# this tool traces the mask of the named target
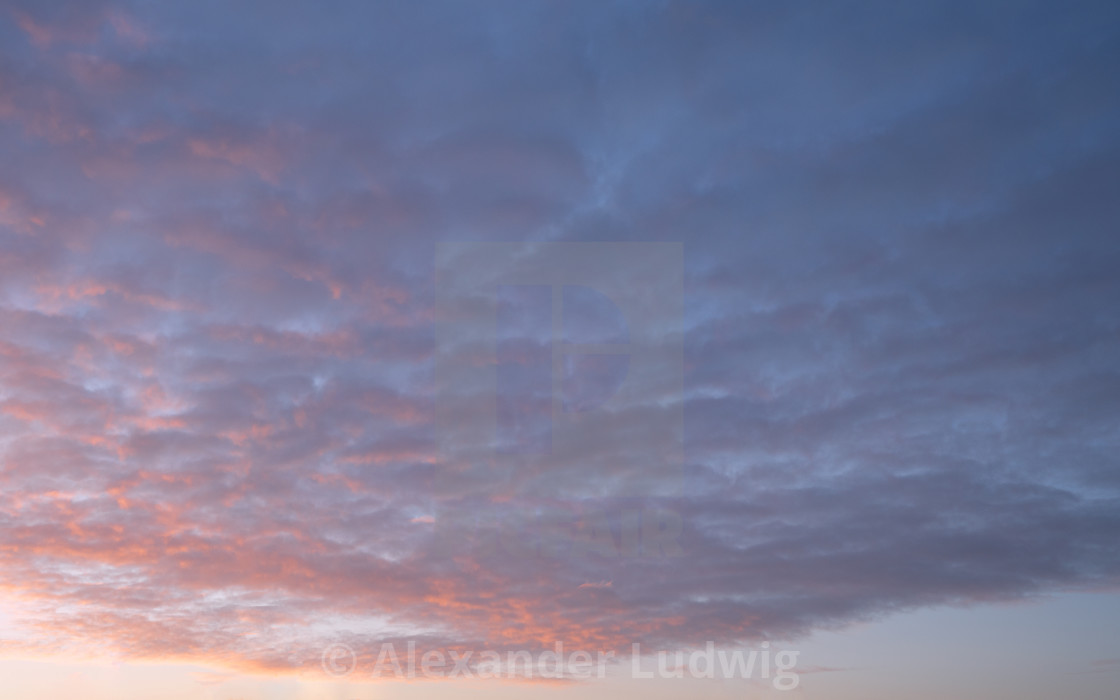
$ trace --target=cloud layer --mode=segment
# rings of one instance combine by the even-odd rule
[[[204,660],[257,668],[300,669],[338,638],[374,655],[381,641],[413,639],[448,648],[550,647],[554,639],[587,649],[784,637],[910,607],[1014,598],[1052,590],[1114,585],[1119,572],[1120,206],[1113,190],[1120,179],[1120,17],[1111,3],[885,3],[856,10],[828,5],[751,8],[741,3],[242,3],[16,3],[6,6],[0,36],[0,586],[29,633],[9,646]],[[470,435],[447,451],[437,368],[437,244],[457,241],[683,241],[683,389],[673,397],[651,390],[600,433],[586,432],[589,456],[608,442],[623,449],[608,466],[582,461],[571,470],[479,470]],[[635,498],[619,485],[651,452],[641,429],[667,409],[683,414],[683,477],[670,492]],[[509,338],[500,351],[510,363],[548,357],[547,325]],[[633,533],[653,533],[658,547],[633,545]]]

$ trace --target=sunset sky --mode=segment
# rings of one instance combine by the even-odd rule
[[[0,0],[0,697],[188,700],[434,700],[440,698],[805,698],[809,700],[1115,700],[1120,694],[1120,10],[1116,2],[335,1]],[[383,645],[468,654],[551,651],[557,641],[569,652],[616,653],[603,678],[388,678],[376,675]],[[797,651],[798,687],[783,692],[768,678],[633,678],[630,651],[690,653],[710,645],[722,651]]]

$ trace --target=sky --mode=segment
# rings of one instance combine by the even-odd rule
[[[932,698],[1112,700],[1120,687],[1120,124],[1120,6],[1107,2],[498,2],[208,2],[0,0],[0,680],[5,697],[293,699],[492,697]],[[771,678],[634,678],[634,643],[654,670],[660,653],[795,651],[798,686],[786,692]],[[559,643],[570,652],[615,653],[602,678],[478,677],[482,652],[543,654]],[[408,644],[467,662],[460,677],[390,678],[386,644],[402,656]]]

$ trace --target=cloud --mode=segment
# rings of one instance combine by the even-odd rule
[[[788,637],[917,607],[1001,600],[1115,583],[1119,568],[1116,448],[1120,387],[1116,222],[1120,108],[1112,5],[887,4],[866,11],[667,2],[581,5],[340,4],[335,16],[295,5],[158,7],[145,3],[17,3],[0,58],[0,576],[35,652],[110,650],[135,658],[174,658],[274,671],[317,668],[324,644],[341,639],[369,661],[385,640],[447,648],[623,648]],[[452,431],[452,453],[434,416],[449,398],[438,393],[434,247],[438,241],[684,241],[684,391],[667,397],[648,376],[639,400],[582,432],[581,459],[564,469],[502,470],[485,457],[488,437]],[[684,416],[685,479],[659,498],[628,498],[621,487],[649,462],[648,426],[678,408]],[[551,357],[550,339],[529,333],[501,347],[506,357]],[[646,279],[622,264],[617,279]],[[665,286],[640,287],[655,302]]]

